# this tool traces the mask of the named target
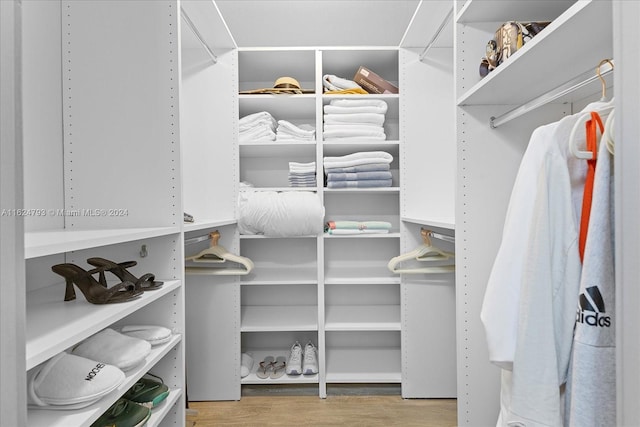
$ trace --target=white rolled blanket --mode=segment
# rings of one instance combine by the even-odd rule
[[[323,232],[324,208],[317,193],[305,191],[287,191],[283,192],[267,191],[241,191],[238,197],[238,229],[241,234],[249,235],[260,234],[276,237],[288,237],[318,235]]]

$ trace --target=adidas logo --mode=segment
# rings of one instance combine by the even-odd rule
[[[586,324],[590,326],[605,327],[611,327],[611,320],[610,316],[603,315],[605,312],[605,307],[604,300],[597,286],[593,286],[586,289],[584,293],[580,294],[579,299],[579,305],[576,317],[576,322]]]

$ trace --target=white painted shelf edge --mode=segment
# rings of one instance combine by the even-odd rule
[[[401,352],[400,348],[381,348],[369,347],[344,349],[328,347],[326,351],[326,383],[393,383],[401,381]]]
[[[407,217],[401,217],[401,221],[408,222],[420,225],[437,227],[451,230],[455,230],[455,218],[447,218],[427,219]]]
[[[85,408],[73,411],[37,409],[31,409],[28,411],[29,427],[53,427],[84,426],[94,421],[103,413],[125,392],[141,377],[147,372],[164,356],[181,341],[182,336],[177,334],[167,344],[152,348],[151,352],[142,365],[132,371],[128,371],[125,381],[115,390],[97,402]],[[179,396],[180,391],[174,390],[176,400]]]
[[[401,311],[399,305],[328,305],[325,310],[325,331],[401,331]]]
[[[118,229],[78,230],[50,230],[25,233],[25,259],[32,258],[108,245],[128,242],[143,239],[180,233],[180,227],[169,227],[132,228]]]
[[[196,231],[229,225],[237,224],[237,219],[222,219],[220,220],[206,219],[204,220],[199,220],[192,223],[185,223],[183,226],[183,232],[191,232]]]
[[[83,295],[76,290],[77,299],[73,301],[63,302],[65,284],[61,283],[27,293],[26,370],[32,368],[86,338],[109,326],[115,322],[151,303],[173,292],[181,286],[181,282],[177,280],[165,281],[162,289],[143,293],[141,297],[135,300],[123,303],[98,305],[87,302]]]

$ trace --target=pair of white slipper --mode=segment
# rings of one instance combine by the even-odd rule
[[[285,374],[286,368],[286,358],[283,356],[278,356],[276,359],[272,356],[266,356],[259,364],[255,375],[259,378],[264,379],[268,378],[273,379],[277,379],[281,377]]]
[[[30,370],[27,375],[27,395],[29,407],[34,408],[71,410],[85,407],[94,403],[120,386],[125,380],[125,371],[131,370],[142,363],[151,351],[152,343],[156,345],[171,339],[171,329],[153,326],[133,326],[123,328],[121,333],[109,328],[99,332],[80,343],[69,352],[61,352],[47,361]],[[135,337],[146,336],[150,341]]]

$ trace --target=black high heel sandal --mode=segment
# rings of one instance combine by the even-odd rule
[[[138,278],[126,269],[137,265],[137,261],[129,261],[121,263],[117,263],[103,258],[96,257],[87,259],[87,263],[96,267],[96,270],[91,270],[90,273],[99,272],[99,283],[106,287],[107,284],[104,271],[108,271],[117,276],[119,280],[134,283],[136,289],[146,291],[159,289],[163,285],[163,281],[155,281],[155,274],[147,273]]]
[[[136,289],[134,284],[126,281],[107,289],[95,280],[91,273],[74,264],[66,263],[52,266],[52,271],[64,277],[66,281],[66,288],[64,301],[70,301],[76,299],[74,284],[79,288],[88,302],[94,304],[104,304],[125,302],[135,299],[141,295],[142,291]]]

